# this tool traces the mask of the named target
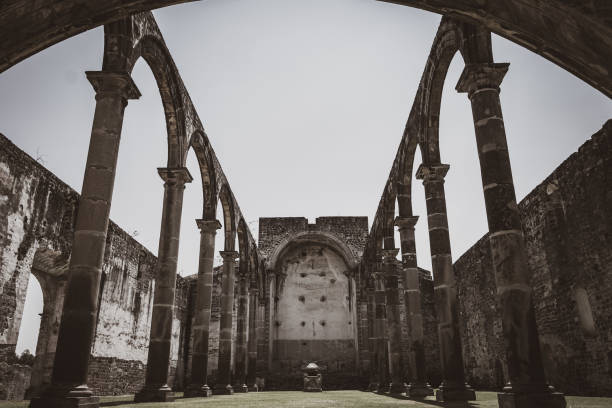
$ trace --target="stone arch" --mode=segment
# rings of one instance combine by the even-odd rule
[[[425,69],[420,86],[422,93],[418,96],[420,117],[418,131],[418,141],[420,145],[423,164],[430,165],[440,164],[439,131],[439,122],[442,94],[448,70],[455,54],[459,51],[465,63],[467,64],[493,61],[490,34],[481,27],[455,21],[444,16],[437,33]]]
[[[219,200],[221,204],[223,213],[223,222],[225,238],[224,251],[231,251],[235,250],[235,238],[236,236],[234,202],[231,193],[227,184],[223,184],[220,188],[218,195]]]
[[[68,260],[62,255],[49,248],[39,248],[34,255],[30,274],[35,277],[40,285],[43,297],[43,308],[36,347],[36,355],[30,381],[30,387],[26,392],[26,396],[36,395],[50,383],[58,337],[58,333],[63,307],[68,270]]]
[[[167,48],[164,43],[154,19],[150,12],[121,20],[105,26],[105,42],[103,64],[103,71],[131,73],[137,61],[141,58],[145,60],[152,72],[156,81],[162,102],[166,121],[168,149],[167,168],[176,168],[184,166],[189,143],[186,130],[185,109],[182,96],[183,89],[177,69]]]
[[[246,275],[249,273],[250,261],[250,250],[248,242],[248,229],[246,223],[242,217],[241,217],[238,223],[237,230],[238,243],[239,255],[239,271],[240,275]]]
[[[212,158],[211,149],[205,133],[201,130],[198,130],[191,135],[189,146],[193,149],[196,156],[200,170],[202,184],[203,202],[203,219],[214,219],[216,215],[216,211],[217,201],[215,197],[216,187],[216,177],[214,165]]]
[[[303,231],[292,235],[286,238],[280,243],[276,247],[274,251],[271,255],[266,265],[267,269],[273,271],[277,269],[279,260],[287,251],[295,246],[308,242],[325,244],[339,254],[350,268],[355,268],[359,262],[358,258],[345,243],[333,234],[324,231],[314,232]]]
[[[612,96],[612,82],[610,78],[609,63],[612,57],[610,13],[606,2],[565,2],[561,0],[545,0],[532,4],[517,0],[484,3],[478,0],[453,1],[449,0],[380,0],[419,8],[444,15],[458,17],[480,25],[540,55],[567,70],[608,96]],[[0,50],[0,73],[20,61],[49,46],[82,32],[138,12],[190,0],[152,0],[145,2],[133,0],[126,0],[119,3],[100,0],[77,0],[60,2],[48,0],[36,1],[36,12],[30,7],[14,7],[23,0],[13,0],[0,7]]]

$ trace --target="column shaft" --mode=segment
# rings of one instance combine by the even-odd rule
[[[233,394],[233,389],[231,381],[232,327],[234,299],[235,275],[235,263],[238,253],[234,251],[222,251],[223,261],[223,267],[221,305],[220,330],[219,343],[218,372],[218,377],[214,392],[216,394]]]
[[[448,171],[449,165],[438,164],[431,166],[421,165],[417,172],[417,178],[423,179],[425,190],[434,282],[434,294],[437,318],[443,380],[436,395],[437,400],[471,400],[475,399],[474,391],[466,387],[458,316],[457,293],[452,261],[444,187],[444,177]]]
[[[108,225],[124,111],[128,99],[137,99],[140,94],[128,73],[87,72],[87,76],[96,91],[96,105],[85,172],[76,222],[65,298],[50,386],[40,398],[33,398],[31,407],[55,408],[69,404],[76,406],[83,404],[97,408],[98,400],[86,386],[89,361],[97,315],[99,289]]]
[[[433,390],[427,380],[424,340],[423,318],[421,304],[421,296],[419,274],[417,263],[415,232],[415,227],[418,217],[398,217],[395,222],[399,227],[402,256],[404,298],[406,314],[406,321],[410,341],[409,360],[410,381],[407,392],[410,397],[421,397],[433,395]]]
[[[145,383],[144,387],[135,397],[135,402],[162,401],[166,402],[175,400],[171,388],[168,384],[168,373],[170,358],[176,277],[183,195],[185,184],[191,182],[192,178],[186,168],[161,168],[157,170],[164,183],[164,193],[158,256],[148,354]]]
[[[386,306],[386,295],[385,290],[384,277],[382,273],[376,271],[375,276],[375,314],[376,360],[378,392],[387,392],[389,387],[389,367],[388,342],[386,322],[386,317],[387,313]]]
[[[238,300],[237,315],[235,363],[235,380],[234,392],[248,392],[248,388],[246,382],[248,356],[247,345],[248,306],[248,291],[249,281],[244,273],[240,276],[239,283]]]
[[[389,371],[391,382],[389,392],[393,394],[401,394],[406,392],[406,386],[403,380],[402,371],[401,340],[401,321],[399,307],[399,299],[398,276],[396,261],[397,249],[391,249],[387,250],[383,250],[384,256],[385,289],[386,301],[386,320],[388,336],[389,358]]]
[[[248,344],[247,349],[248,353],[247,372],[247,384],[250,391],[258,391],[256,382],[257,370],[258,346],[258,323],[257,318],[259,311],[258,291],[256,286],[256,282],[251,282],[251,287],[249,293],[248,324]]]
[[[193,348],[190,383],[185,392],[185,397],[207,397],[212,394],[208,385],[208,360],[209,336],[212,302],[213,276],[213,268],[215,249],[215,240],[216,230],[222,227],[218,220],[195,220],[200,230],[200,250],[194,320],[192,327],[193,339]]]
[[[370,391],[377,391],[379,387],[378,378],[378,365],[377,367],[378,359],[377,355],[378,339],[377,340],[378,332],[378,328],[376,322],[376,304],[375,291],[373,287],[367,287],[367,305],[368,327],[368,350],[370,365],[369,369],[370,375],[370,379],[368,389]]]
[[[530,285],[530,276],[520,214],[516,199],[498,88],[510,64],[483,63],[466,65],[457,86],[458,92],[467,92],[471,103],[487,213],[492,259],[505,342],[509,381],[498,398],[501,405],[505,407],[565,407],[565,400],[562,394],[553,392],[546,383],[533,304],[533,291]]]

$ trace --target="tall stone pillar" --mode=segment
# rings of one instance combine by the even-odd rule
[[[234,296],[235,276],[235,263],[239,253],[235,251],[220,251],[223,258],[223,271],[222,282],[220,327],[217,383],[214,390],[214,394],[233,394],[233,388],[231,384],[231,377],[232,327]]]
[[[398,272],[396,262],[396,257],[399,249],[387,249],[383,251],[383,259],[385,279],[386,303],[386,319],[388,334],[389,360],[389,372],[391,381],[389,389],[389,393],[394,394],[402,394],[406,392],[406,385],[403,380],[402,371],[401,341],[402,337],[401,328],[401,320],[399,308],[399,303]]]
[[[108,225],[124,111],[129,99],[138,99],[141,95],[128,73],[97,72],[89,71],[87,77],[96,92],[96,105],[85,172],[76,222],[65,297],[50,387],[40,397],[32,399],[30,406],[35,408],[76,407],[82,406],[98,407],[99,400],[86,385],[90,354],[97,317],[98,296]]]
[[[256,370],[256,380],[258,385],[257,390],[262,391],[262,381],[265,381],[265,375],[268,369],[267,360],[268,343],[266,337],[266,305],[269,304],[268,300],[263,296],[259,296],[257,303],[258,306],[256,316],[256,341],[257,347]]]
[[[259,333],[258,332],[258,315],[260,311],[258,297],[257,281],[253,278],[250,283],[249,296],[248,321],[248,344],[247,349],[248,353],[247,372],[247,384],[250,391],[258,391],[257,380],[256,382],[257,372],[258,344]]]
[[[416,177],[423,180],[425,190],[434,283],[434,294],[437,318],[443,380],[436,394],[436,399],[440,401],[465,400],[475,400],[475,392],[465,383],[464,368],[458,318],[457,292],[451,254],[444,186],[444,178],[450,166],[441,163],[428,166],[421,165],[417,171]]]
[[[376,359],[377,379],[378,387],[377,392],[387,392],[389,389],[389,366],[388,343],[386,320],[387,313],[386,308],[386,298],[384,276],[381,272],[374,272],[375,286],[375,323],[376,345],[375,351]]]
[[[378,376],[377,357],[378,337],[378,329],[376,319],[376,307],[375,288],[368,285],[367,290],[367,305],[368,327],[368,348],[370,365],[369,369],[370,377],[368,388],[368,391],[377,391],[379,387]]]
[[[221,228],[221,223],[217,220],[211,220],[197,219],[197,224],[200,231],[200,248],[198,274],[196,300],[192,330],[193,336],[193,349],[190,380],[191,382],[185,391],[185,397],[209,397],[211,393],[208,383],[208,363],[209,333],[211,316],[213,281],[213,268],[215,249],[215,239],[216,231]]]
[[[159,168],[158,173],[164,181],[164,194],[156,276],[149,344],[145,383],[144,388],[135,395],[135,402],[147,402],[154,401],[169,402],[174,401],[174,395],[171,388],[168,384],[168,372],[170,360],[170,356],[177,264],[183,196],[185,184],[191,182],[192,178],[187,168]]]
[[[248,392],[248,386],[246,385],[247,365],[248,356],[247,345],[248,306],[248,294],[249,280],[246,274],[241,274],[239,278],[238,299],[237,315],[236,336],[235,361],[235,381],[234,392]]]
[[[489,239],[497,289],[497,295],[502,315],[502,324],[506,349],[509,380],[502,393],[498,394],[499,405],[505,408],[520,407],[530,408],[535,407],[549,408],[566,407],[565,397],[548,386],[545,378],[533,304],[533,291],[530,285],[530,276],[520,215],[516,200],[499,95],[499,87],[508,69],[508,63],[467,64],[455,89],[460,92],[467,92],[471,102],[489,227]]]
[[[423,317],[421,307],[421,295],[416,253],[415,226],[419,216],[397,217],[394,224],[399,227],[402,256],[404,298],[406,313],[406,319],[410,342],[410,359],[408,363],[410,371],[410,381],[407,391],[408,397],[420,398],[433,395],[433,390],[427,381],[424,341]]]

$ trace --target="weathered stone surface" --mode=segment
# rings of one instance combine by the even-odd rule
[[[612,121],[608,123],[518,204],[525,233],[530,278],[528,283],[534,290],[536,319],[547,379],[559,390],[570,394],[593,395],[612,395],[612,378],[609,374],[609,358],[612,312],[609,301],[612,288],[609,283],[612,270],[612,255],[607,237],[612,236],[612,229],[610,208],[612,171]],[[495,301],[495,284],[491,266],[492,256],[486,235],[455,262],[459,292],[462,334],[468,381],[480,388],[500,389],[507,379],[505,352],[501,337],[500,313]]]

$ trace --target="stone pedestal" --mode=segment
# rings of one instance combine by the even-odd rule
[[[322,377],[319,366],[315,363],[309,363],[304,369],[304,378],[303,376],[304,385],[303,392],[322,392]]]

